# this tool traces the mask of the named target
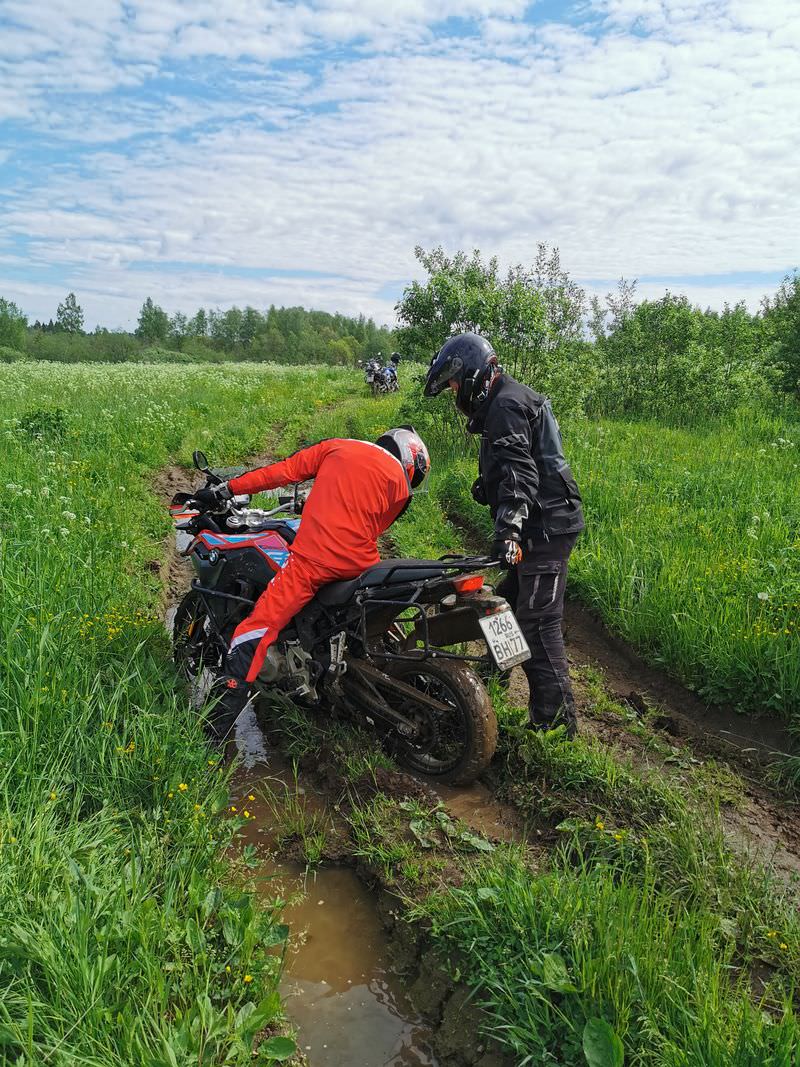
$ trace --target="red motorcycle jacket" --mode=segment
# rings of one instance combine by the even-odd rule
[[[291,547],[293,553],[338,572],[360,573],[380,560],[377,544],[378,537],[389,528],[410,500],[411,490],[407,475],[400,461],[378,445],[350,439],[329,439],[302,450],[284,460],[234,478],[228,484],[234,494],[252,494],[315,478],[314,486],[304,507],[300,527]]]

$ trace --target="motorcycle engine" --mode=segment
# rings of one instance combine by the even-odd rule
[[[269,684],[284,682],[286,688],[292,695],[317,700],[318,696],[311,677],[312,656],[302,648],[299,641],[288,641],[280,644],[274,643],[269,647],[258,679],[260,683]]]

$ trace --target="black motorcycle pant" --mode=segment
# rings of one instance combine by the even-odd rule
[[[529,718],[532,727],[542,729],[565,725],[571,737],[577,728],[574,694],[571,685],[562,628],[568,561],[579,534],[554,535],[548,540],[527,541],[523,545],[523,558],[520,564],[510,570],[497,587],[497,593],[507,599],[514,609],[518,622],[531,650],[531,658],[521,665],[529,682]]]

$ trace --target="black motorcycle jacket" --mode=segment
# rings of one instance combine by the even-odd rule
[[[488,396],[468,422],[468,432],[481,435],[477,497],[482,495],[488,505],[495,524],[495,537],[499,540],[512,539],[522,542],[581,531],[585,526],[580,493],[563,453],[561,434],[549,400],[503,372],[494,383]]]

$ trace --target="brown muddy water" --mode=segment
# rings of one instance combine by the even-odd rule
[[[271,794],[299,801],[310,812],[325,813],[325,799],[297,781],[290,768],[267,750],[253,710],[247,708],[237,724],[236,740],[241,770],[234,782],[232,803],[252,816],[241,831],[245,843],[255,845],[264,861],[254,872],[256,888],[270,902],[278,895],[289,902],[282,915],[291,928],[282,988],[288,1014],[299,1030],[298,1041],[312,1067],[439,1067],[432,1049],[432,1034],[406,995],[401,977],[392,970],[390,945],[377,912],[374,898],[349,868],[324,866],[308,873],[300,864],[269,854],[274,836],[274,813],[265,796]]]

